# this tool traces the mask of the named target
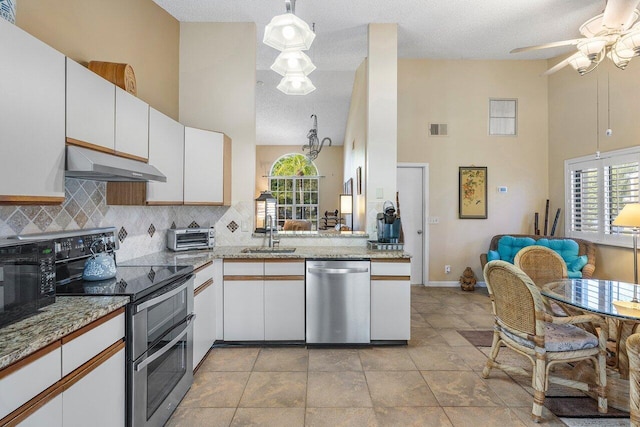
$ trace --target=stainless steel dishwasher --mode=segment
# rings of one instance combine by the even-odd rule
[[[311,344],[370,344],[370,261],[352,260],[306,260],[306,343]]]

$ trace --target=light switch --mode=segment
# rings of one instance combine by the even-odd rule
[[[504,186],[498,186],[497,189],[498,193],[507,193],[508,189],[508,187]]]

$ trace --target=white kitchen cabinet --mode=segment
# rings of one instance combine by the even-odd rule
[[[304,280],[269,280],[268,276],[265,276],[264,289],[265,341],[292,341],[305,339],[305,285]]]
[[[223,281],[224,272],[223,261],[222,259],[214,259],[213,276],[213,285],[215,297],[215,304],[216,325],[215,340],[224,340],[224,314]]]
[[[410,282],[410,260],[406,259],[388,261],[390,260],[379,261],[371,260],[371,340],[410,340],[410,302],[411,295]]]
[[[58,204],[64,202],[65,128],[65,56],[6,20],[0,19],[0,39],[4,40],[0,65],[0,115],[1,119],[0,134],[0,156],[3,160],[0,170],[0,202],[9,203]]]
[[[150,205],[183,205],[184,189],[184,126],[178,122],[150,107],[149,114],[149,163],[159,169],[167,178],[167,182],[151,182],[147,183],[146,203]]]
[[[36,411],[28,416],[27,418],[18,424],[21,427],[40,427],[44,426],[51,427],[63,427],[63,407],[62,394],[59,394]]]
[[[194,370],[206,355],[216,339],[216,296],[215,292],[213,274],[214,267],[213,262],[209,263],[196,270],[194,298],[194,312],[196,316],[194,321],[193,334],[193,366]]]
[[[115,103],[115,150],[118,155],[145,162],[147,161],[149,153],[149,105],[135,96],[116,86]]]
[[[66,132],[67,142],[110,153],[115,153],[115,85],[71,59],[67,58],[67,68]]]
[[[185,127],[185,146],[184,197],[184,204],[201,205],[228,205],[230,201],[230,175],[230,139],[222,133],[188,127]]]
[[[264,280],[229,280],[225,279],[224,286],[224,341],[261,341],[265,339],[264,330]]]

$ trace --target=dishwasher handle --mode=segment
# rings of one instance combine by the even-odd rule
[[[310,273],[325,274],[338,274],[361,273],[365,273],[369,272],[369,267],[343,268],[332,268],[314,267],[310,267],[306,270]]]

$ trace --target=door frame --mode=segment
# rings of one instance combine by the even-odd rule
[[[397,162],[397,168],[418,168],[422,169],[423,182],[422,183],[423,188],[422,201],[422,210],[423,214],[422,218],[423,222],[422,227],[423,233],[423,237],[422,282],[422,286],[428,286],[429,282],[429,230],[428,226],[429,206],[429,163],[413,163]]]

